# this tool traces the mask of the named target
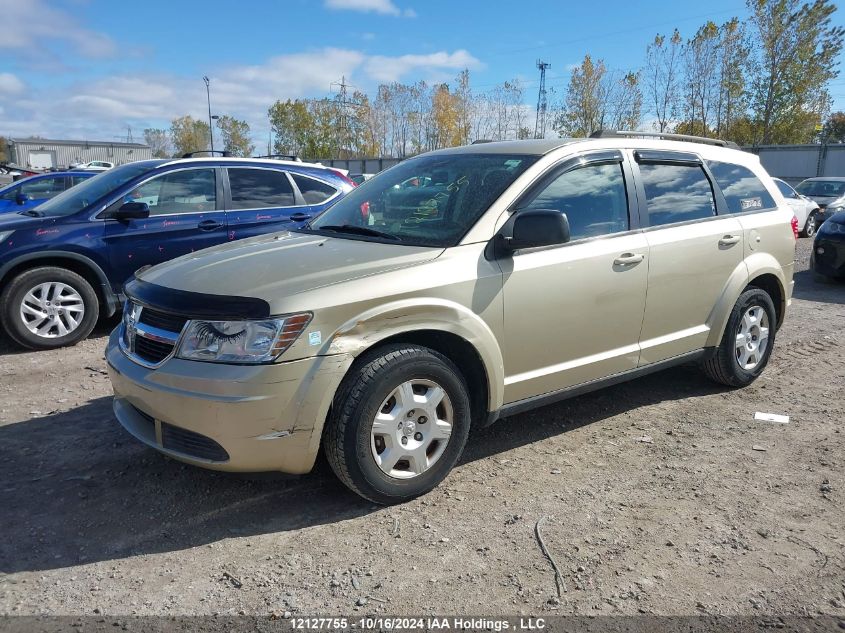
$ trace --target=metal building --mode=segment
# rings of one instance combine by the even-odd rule
[[[152,158],[151,148],[145,144],[95,141],[54,140],[35,138],[24,138],[20,139],[9,139],[9,146],[7,154],[9,162],[40,170],[47,170],[53,168],[66,168],[73,164],[94,161],[107,161],[119,165],[139,160]]]

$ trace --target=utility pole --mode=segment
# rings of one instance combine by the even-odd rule
[[[348,88],[353,87],[346,83],[344,75],[340,82],[334,82],[330,84],[330,89],[334,89],[335,86],[339,87],[337,94],[337,102],[339,106],[340,121],[339,122],[339,136],[340,148],[338,149],[349,151],[351,143],[351,132],[349,126],[349,107],[355,108],[360,107],[361,104],[348,98]],[[340,155],[336,158],[343,158]]]
[[[210,101],[210,81],[207,75],[202,77],[206,86],[207,91],[208,113],[208,118],[210,138],[210,148],[212,153],[214,152],[213,137],[213,130],[211,110]]]
[[[546,70],[551,67],[551,64],[537,59],[536,66],[540,71],[540,84],[537,104],[534,137],[536,139],[545,138],[546,129],[547,94],[545,81],[546,77]]]

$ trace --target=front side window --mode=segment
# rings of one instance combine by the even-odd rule
[[[285,172],[267,169],[230,168],[228,172],[231,192],[232,210],[283,207],[295,206],[295,198],[293,189]]]
[[[771,209],[776,207],[775,202],[762,183],[749,168],[735,164],[708,160],[708,166],[724,196],[730,213],[738,213],[760,209]],[[795,197],[792,193],[783,193],[788,197]]]
[[[553,180],[524,208],[533,209],[552,209],[565,213],[569,222],[571,240],[603,235],[625,231],[629,229],[628,203],[621,163],[615,162],[607,164],[588,165],[565,172]]]
[[[350,239],[366,239],[422,246],[454,246],[514,181],[537,160],[536,156],[500,154],[448,153],[423,156],[404,161],[358,186],[303,230]]]
[[[291,174],[304,199],[306,204],[320,204],[337,193],[337,189],[328,184],[318,180],[297,174]]]
[[[212,211],[216,209],[216,181],[214,169],[191,169],[167,173],[157,177],[137,187],[124,197],[124,202],[143,202],[149,206],[151,216]]]
[[[698,165],[688,164],[643,163],[639,166],[646,197],[649,226],[656,226],[700,219],[714,216],[716,212],[715,202],[711,185],[702,167]]]
[[[23,183],[20,188],[20,193],[27,196],[31,199],[49,199],[54,197],[65,190],[65,186],[64,177],[49,177],[28,181]]]

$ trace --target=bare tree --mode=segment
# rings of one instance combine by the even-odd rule
[[[669,39],[664,35],[656,35],[654,41],[646,48],[646,63],[643,73],[643,83],[650,107],[656,118],[656,126],[658,132],[665,132],[671,129],[672,121],[676,119],[680,109],[680,96],[679,91],[682,68],[682,37],[676,28]]]

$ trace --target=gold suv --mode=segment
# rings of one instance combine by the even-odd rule
[[[190,254],[138,273],[127,285],[123,322],[111,335],[107,349],[116,418],[133,436],[175,459],[218,470],[307,473],[322,446],[336,475],[355,492],[378,503],[400,502],[435,488],[460,458],[471,427],[694,359],[711,379],[737,388],[751,383],[765,368],[792,293],[794,242],[792,211],[756,157],[717,141],[607,131],[592,138],[483,143],[428,153],[405,161],[363,183],[310,224]]]

